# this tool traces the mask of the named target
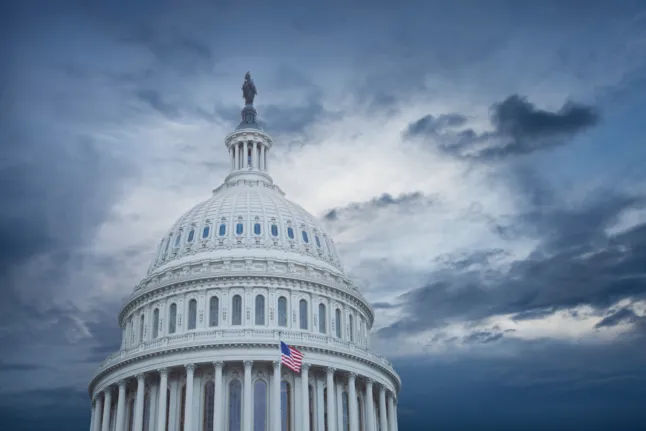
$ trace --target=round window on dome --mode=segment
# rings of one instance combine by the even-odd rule
[[[242,235],[244,231],[243,225],[242,223],[238,223],[236,226],[236,235]]]
[[[203,239],[207,238],[209,236],[210,232],[210,227],[211,226],[207,225],[203,227],[202,236]]]
[[[188,235],[187,242],[189,243],[193,242],[195,234],[195,230],[193,229],[191,229]]]
[[[260,235],[261,233],[261,227],[260,223],[255,223],[254,226],[254,234],[256,235]]]
[[[220,237],[224,236],[226,233],[226,224],[222,223],[219,227],[219,232],[218,232]]]
[[[294,238],[294,232],[292,227],[288,227],[287,229],[288,237],[293,240]]]
[[[308,235],[306,231],[302,231],[302,238],[304,243],[309,243],[309,240]]]
[[[277,225],[273,224],[271,226],[271,232],[272,236],[277,237],[278,235],[278,229]]]

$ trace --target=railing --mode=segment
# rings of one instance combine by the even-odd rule
[[[392,363],[385,358],[376,354],[371,350],[347,341],[330,336],[297,331],[247,328],[233,329],[224,329],[211,328],[207,330],[195,331],[163,337],[122,350],[111,355],[99,365],[99,372],[121,361],[126,360],[144,353],[152,353],[161,349],[197,346],[204,344],[227,344],[233,342],[257,342],[276,343],[281,340],[291,343],[302,344],[309,347],[326,347],[355,355],[367,360],[380,364],[394,373]]]

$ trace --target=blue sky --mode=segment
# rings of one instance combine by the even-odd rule
[[[146,271],[160,237],[184,211],[210,195],[229,170],[223,138],[238,122],[243,74],[250,69],[258,88],[257,110],[276,143],[271,155],[271,173],[288,197],[322,219],[338,244],[346,269],[378,311],[372,345],[392,358],[404,380],[399,409],[401,430],[548,429],[630,430],[645,427],[646,303],[646,123],[643,118],[646,89],[646,5],[640,1],[488,1],[330,2],[82,1],[4,2],[0,8],[2,63],[0,70],[0,176],[2,180],[0,219],[0,414],[7,429],[49,430],[53,421],[65,421],[67,430],[88,429],[90,404],[85,387],[98,363],[120,345],[116,318],[120,305]]]

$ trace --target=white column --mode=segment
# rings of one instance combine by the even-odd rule
[[[396,414],[393,394],[389,393],[388,396],[388,423],[389,421],[388,431],[396,431]]]
[[[237,148],[237,162],[236,167],[238,170],[242,169],[242,143],[240,142],[236,144]]]
[[[258,169],[258,154],[257,149],[258,145],[255,141],[251,143],[252,153],[252,165],[253,169]]]
[[[184,422],[184,431],[192,431],[193,403],[193,387],[195,364],[188,364],[185,366],[186,370],[186,390],[185,399]]]
[[[137,389],[135,405],[134,431],[143,431],[143,420],[144,400],[145,378],[144,374],[139,374],[136,376],[137,380]]]
[[[252,387],[251,383],[252,377],[252,361],[244,361],[244,379],[243,402],[243,431],[252,431],[252,408],[253,410],[251,393]]]
[[[348,402],[349,406],[350,426],[350,431],[359,431],[358,428],[359,423],[358,420],[358,410],[356,388],[356,373],[349,373],[348,378]]]
[[[214,410],[213,430],[219,430],[224,429],[223,412],[223,400],[225,400],[223,386],[223,362],[217,360],[214,364],[214,405],[213,412]]]
[[[325,431],[325,399],[324,395],[325,383],[323,376],[317,376],[316,381],[316,401],[317,409],[316,413],[317,423],[317,431]]]
[[[337,415],[336,418],[337,430],[344,431],[343,424],[343,386],[341,382],[336,383],[336,411]]]
[[[125,416],[126,394],[126,381],[121,379],[118,383],[118,396],[117,403],[116,422],[115,431],[125,431]]]
[[[235,168],[233,152],[233,147],[231,146],[229,146],[228,151],[230,163],[231,169],[232,172]]]
[[[109,431],[110,422],[111,406],[111,388],[109,387],[104,390],[103,414],[102,422],[101,431]]]
[[[379,409],[380,431],[388,431],[387,415],[386,408],[386,389],[384,385],[380,385],[379,394]]]
[[[366,386],[366,412],[367,420],[366,418],[367,426],[367,431],[376,431],[375,426],[374,396],[373,395],[373,379],[367,379]]]
[[[168,368],[163,368],[158,370],[160,375],[159,394],[158,414],[157,427],[160,431],[165,431],[166,427],[167,405],[167,399],[168,377]]]
[[[280,365],[280,361],[273,361],[273,377],[272,390],[271,401],[270,406],[272,406],[272,418],[271,422],[273,431],[281,431],[282,429],[281,419],[282,415],[281,409],[282,405],[281,400],[281,384]]]
[[[96,397],[95,402],[96,407],[95,418],[93,426],[93,431],[101,431],[102,418],[103,406],[104,402],[103,398],[100,395]]]
[[[263,152],[263,160],[264,170],[267,171],[268,171],[268,158],[266,148]]]
[[[301,413],[302,425],[300,430],[305,431],[310,431],[309,422],[310,419],[309,414],[309,391],[308,376],[310,365],[308,364],[302,364],[301,371],[301,396],[302,408],[301,406],[302,414]]]
[[[262,144],[260,146],[260,160],[259,169],[262,171],[266,170],[265,169],[265,146],[266,145]]]
[[[94,431],[95,422],[95,418],[96,414],[97,404],[95,399],[92,399],[91,404],[91,416],[90,431]]]
[[[243,146],[243,169],[247,169],[248,165],[248,142],[246,141],[244,141]]]
[[[336,431],[335,401],[336,395],[336,388],[334,384],[334,375],[335,369],[331,367],[327,367],[327,399],[328,431]]]

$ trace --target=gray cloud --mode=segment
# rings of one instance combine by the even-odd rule
[[[596,326],[598,328],[615,326],[622,323],[633,323],[639,320],[639,317],[631,309],[623,308],[608,315],[601,320]]]
[[[462,128],[467,122],[467,118],[457,113],[446,114],[435,117],[427,115],[409,125],[404,134],[404,138],[431,138],[438,144],[441,151],[457,157],[478,160],[489,160],[526,154],[565,144],[575,135],[599,123],[599,113],[592,107],[567,101],[556,113],[538,109],[523,97],[513,95],[491,107],[491,120],[493,131],[479,133],[469,128]]]
[[[339,220],[342,218],[349,219],[368,215],[381,209],[390,207],[403,209],[417,206],[432,205],[436,201],[436,197],[430,197],[426,196],[420,192],[411,192],[402,194],[394,197],[387,193],[385,193],[368,201],[352,203],[344,207],[331,209],[326,212],[323,217],[326,221],[331,222]]]
[[[418,331],[433,327],[442,327],[446,322],[455,320],[474,321],[501,314],[515,314],[515,319],[522,320],[541,318],[559,310],[586,304],[602,311],[623,298],[642,299],[646,293],[643,263],[646,259],[646,223],[615,235],[609,235],[604,232],[623,210],[641,205],[641,199],[607,195],[595,202],[579,208],[548,211],[530,217],[522,215],[518,218],[528,232],[537,232],[535,237],[543,241],[526,259],[513,262],[508,268],[502,269],[488,264],[488,259],[499,254],[497,250],[474,251],[473,256],[445,256],[441,261],[442,265],[429,275],[429,282],[425,286],[411,290],[399,298],[407,316],[392,326],[382,330],[381,335],[389,337],[405,332]],[[631,318],[625,311],[615,317],[609,316],[603,327]]]

